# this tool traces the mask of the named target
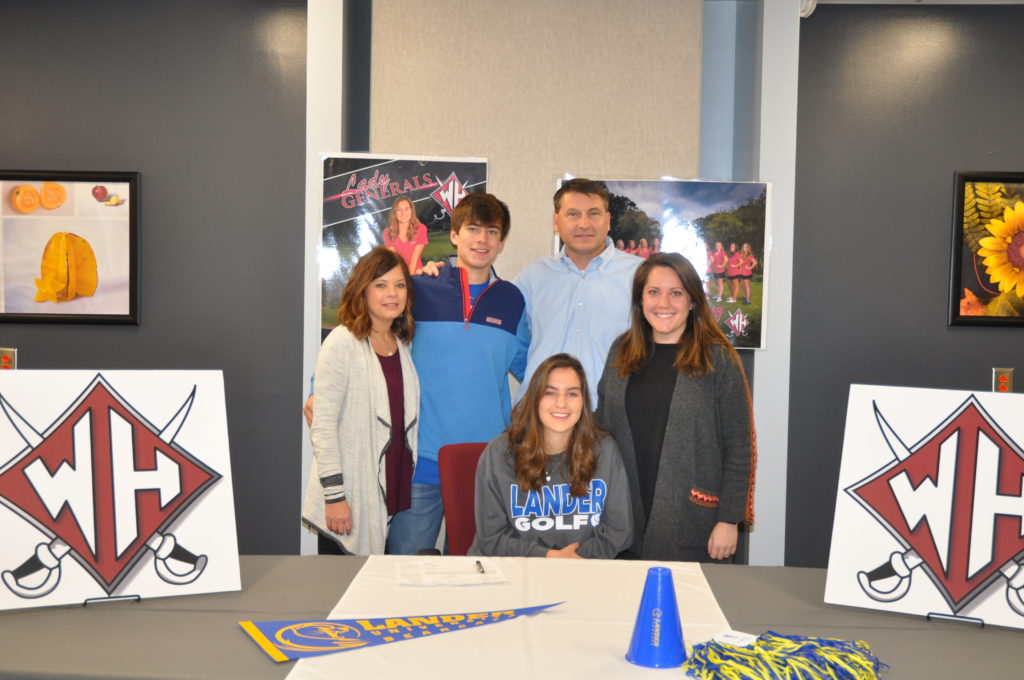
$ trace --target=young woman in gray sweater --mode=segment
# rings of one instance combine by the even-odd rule
[[[713,318],[700,278],[687,258],[675,253],[652,254],[636,271],[632,290],[631,327],[612,346],[599,386],[598,420],[611,431],[620,447],[630,486],[636,530],[629,552],[642,559],[692,561],[730,561],[738,548],[738,523],[753,524],[753,486],[756,452],[749,390],[738,355]]]
[[[512,411],[510,427],[487,445],[478,465],[475,489],[476,536],[468,554],[495,556],[524,556],[566,558],[613,558],[632,541],[632,512],[627,481],[616,443],[594,422],[584,370],[577,359],[567,354],[556,354],[541,363],[532,377],[526,393]]]

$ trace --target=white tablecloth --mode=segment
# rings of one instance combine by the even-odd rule
[[[289,675],[289,680],[336,680],[340,678],[418,678],[478,676],[484,680],[535,677],[584,678],[663,677],[679,671],[660,671],[633,666],[625,658],[649,566],[671,567],[687,649],[730,628],[698,564],[530,558],[488,558],[497,563],[509,582],[501,585],[424,587],[398,586],[396,562],[422,557],[374,556],[368,560],[328,618],[394,617],[501,610],[564,602],[539,614],[464,630],[301,660]]]

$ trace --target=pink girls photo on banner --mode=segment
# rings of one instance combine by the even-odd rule
[[[337,325],[337,311],[345,284],[358,258],[380,244],[401,254],[413,274],[418,274],[426,262],[441,261],[456,251],[450,241],[451,212],[466,193],[487,191],[487,160],[482,158],[459,158],[357,153],[332,153],[322,157],[322,234],[318,257],[321,286],[321,327],[328,330]]]
[[[703,280],[711,312],[723,332],[737,349],[763,349],[767,319],[767,298],[771,236],[768,221],[771,188],[769,183],[670,179],[648,180],[624,180],[598,179],[608,189],[611,224],[609,236],[618,249],[644,259],[657,252],[676,252],[687,258]],[[562,245],[556,236],[556,251]]]

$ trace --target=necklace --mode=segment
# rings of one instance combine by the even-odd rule
[[[546,456],[545,461],[544,471],[545,483],[551,483],[551,477],[557,466],[561,464],[561,454],[557,456],[559,460],[553,461],[550,459],[554,456]],[[552,463],[549,468],[549,463]]]
[[[390,357],[394,355],[398,348],[398,343],[392,333],[376,335],[371,331],[370,337],[371,345],[374,350],[379,356]]]

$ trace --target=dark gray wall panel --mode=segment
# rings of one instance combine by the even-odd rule
[[[1024,137],[1019,132],[1024,93],[1016,84],[1022,61],[1018,38],[1024,14],[1020,6],[922,7],[821,5],[801,26],[796,203],[794,249],[791,409],[787,499],[786,564],[797,566],[826,566],[850,383],[864,383],[989,390],[991,366],[1021,366],[1024,331],[1015,329],[947,327],[946,322],[954,170],[1024,170]]]
[[[343,81],[343,105],[342,147],[346,152],[369,152],[370,118],[371,42],[372,30],[372,0],[347,0],[344,4]]]
[[[0,324],[0,346],[18,346],[21,368],[212,368],[224,370],[240,549],[248,553],[294,553],[298,547],[302,279],[304,219],[305,2],[281,0],[110,2],[62,2],[4,3],[0,29],[0,167],[16,169],[132,170],[141,172],[141,326],[123,327]]]

